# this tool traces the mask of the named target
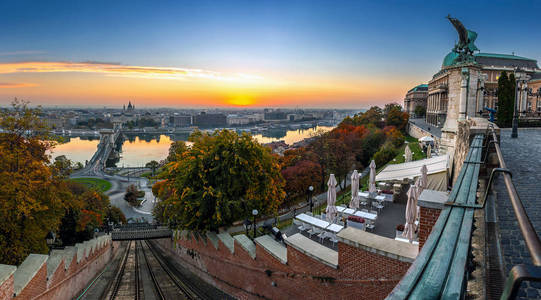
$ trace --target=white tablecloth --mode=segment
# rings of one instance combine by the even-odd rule
[[[353,215],[355,213],[355,209],[349,208],[347,208],[341,213],[349,215]]]
[[[336,206],[336,208],[337,212],[342,213],[346,208],[347,207],[340,206]]]
[[[303,222],[317,227],[322,229],[326,229],[330,224],[329,222],[310,216],[303,213],[296,216],[296,220],[297,219]]]
[[[326,229],[326,230],[331,232],[336,233],[340,232],[343,228],[343,226],[338,224],[333,224],[329,225]]]
[[[360,192],[357,194],[361,197],[367,198],[369,197],[369,193],[367,192]]]
[[[358,211],[353,214],[356,216],[357,216],[374,221],[375,220],[377,219],[377,215],[375,214],[370,213],[361,211]]]

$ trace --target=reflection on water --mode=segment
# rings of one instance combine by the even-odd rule
[[[134,167],[141,166],[152,160],[160,161],[167,157],[170,144],[174,141],[188,139],[189,134],[181,134],[168,135],[149,134],[125,135],[125,140],[122,146],[122,151],[120,160],[116,165],[120,167],[124,166],[126,167],[130,166]],[[75,162],[80,162],[84,164],[86,160],[89,160],[97,149],[99,138],[77,137],[66,138],[66,143],[57,146],[52,153],[52,158],[63,155]],[[280,140],[284,140],[289,145],[314,135],[319,131],[329,131],[334,127],[323,126],[319,126],[314,128],[294,130],[285,129],[270,129],[261,134],[256,134],[252,136],[261,143],[267,143]]]
[[[69,159],[75,162],[80,162],[84,165],[86,160],[90,160],[92,156],[97,149],[97,145],[99,144],[99,138],[90,140],[89,138],[73,137],[71,138],[63,138],[66,142],[55,147],[50,155],[54,158],[58,156],[65,155]]]
[[[281,140],[284,140],[286,144],[290,145],[302,140],[310,137],[320,131],[324,132],[329,131],[334,127],[324,126],[316,126],[316,127],[308,129],[291,130],[285,129],[270,129],[263,134],[258,134],[253,136],[261,143],[268,143]]]
[[[163,135],[156,136],[153,138],[149,138],[148,135],[144,137],[137,136],[132,139],[125,140],[122,146],[122,152],[120,160],[116,165],[120,167],[133,167],[142,166],[152,160],[160,161],[167,157],[170,145],[173,141],[169,136]]]

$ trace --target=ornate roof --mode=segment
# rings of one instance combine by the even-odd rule
[[[417,86],[416,86],[408,91],[409,94],[409,92],[420,91],[428,91],[428,84],[421,84]]]

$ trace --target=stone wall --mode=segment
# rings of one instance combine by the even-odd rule
[[[278,248],[284,247],[288,253],[282,258],[260,242],[254,243],[248,239],[249,246],[245,239],[225,237],[226,233],[218,237],[214,234],[203,236],[185,232],[181,234],[176,234],[176,241],[172,239],[164,239],[156,240],[156,245],[196,275],[227,293],[240,299],[330,299],[381,299],[385,298],[406,272],[414,258],[379,250],[366,245],[358,245],[354,242],[346,242],[347,238],[339,236],[338,251],[324,248],[338,256],[338,265],[326,263],[317,258],[318,254],[310,255],[310,248],[302,251],[286,242],[287,246],[277,242]],[[353,228],[346,228],[341,233],[346,230],[352,234],[360,233],[369,234]],[[389,244],[400,243],[391,239],[387,239]],[[252,248],[255,247],[255,255],[251,255]],[[412,245],[405,243],[406,248]]]
[[[118,249],[117,242],[112,242],[109,235],[103,235],[95,239],[60,250],[53,250],[50,255],[30,254],[19,267],[4,265],[0,265],[0,300],[9,299],[72,299],[102,270],[116,253]]]

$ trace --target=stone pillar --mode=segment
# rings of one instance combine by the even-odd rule
[[[485,81],[486,81],[488,76],[485,74],[481,74],[481,75],[479,78],[478,97],[477,106],[477,112],[484,110],[485,105],[484,100]]]
[[[418,236],[419,244],[419,252],[427,240],[434,226],[438,219],[442,209],[444,208],[444,204],[448,199],[447,193],[433,190],[425,189],[420,195],[418,200],[419,212],[420,212],[419,219]]]
[[[528,84],[526,80],[522,81],[521,96],[521,107],[520,109],[521,115],[525,115],[523,112],[527,110],[527,106],[528,90]]]
[[[461,73],[461,86],[460,90],[459,107],[459,111],[458,120],[464,120],[466,117],[467,102],[468,92],[468,85],[469,77],[470,73],[468,68],[462,68]]]

